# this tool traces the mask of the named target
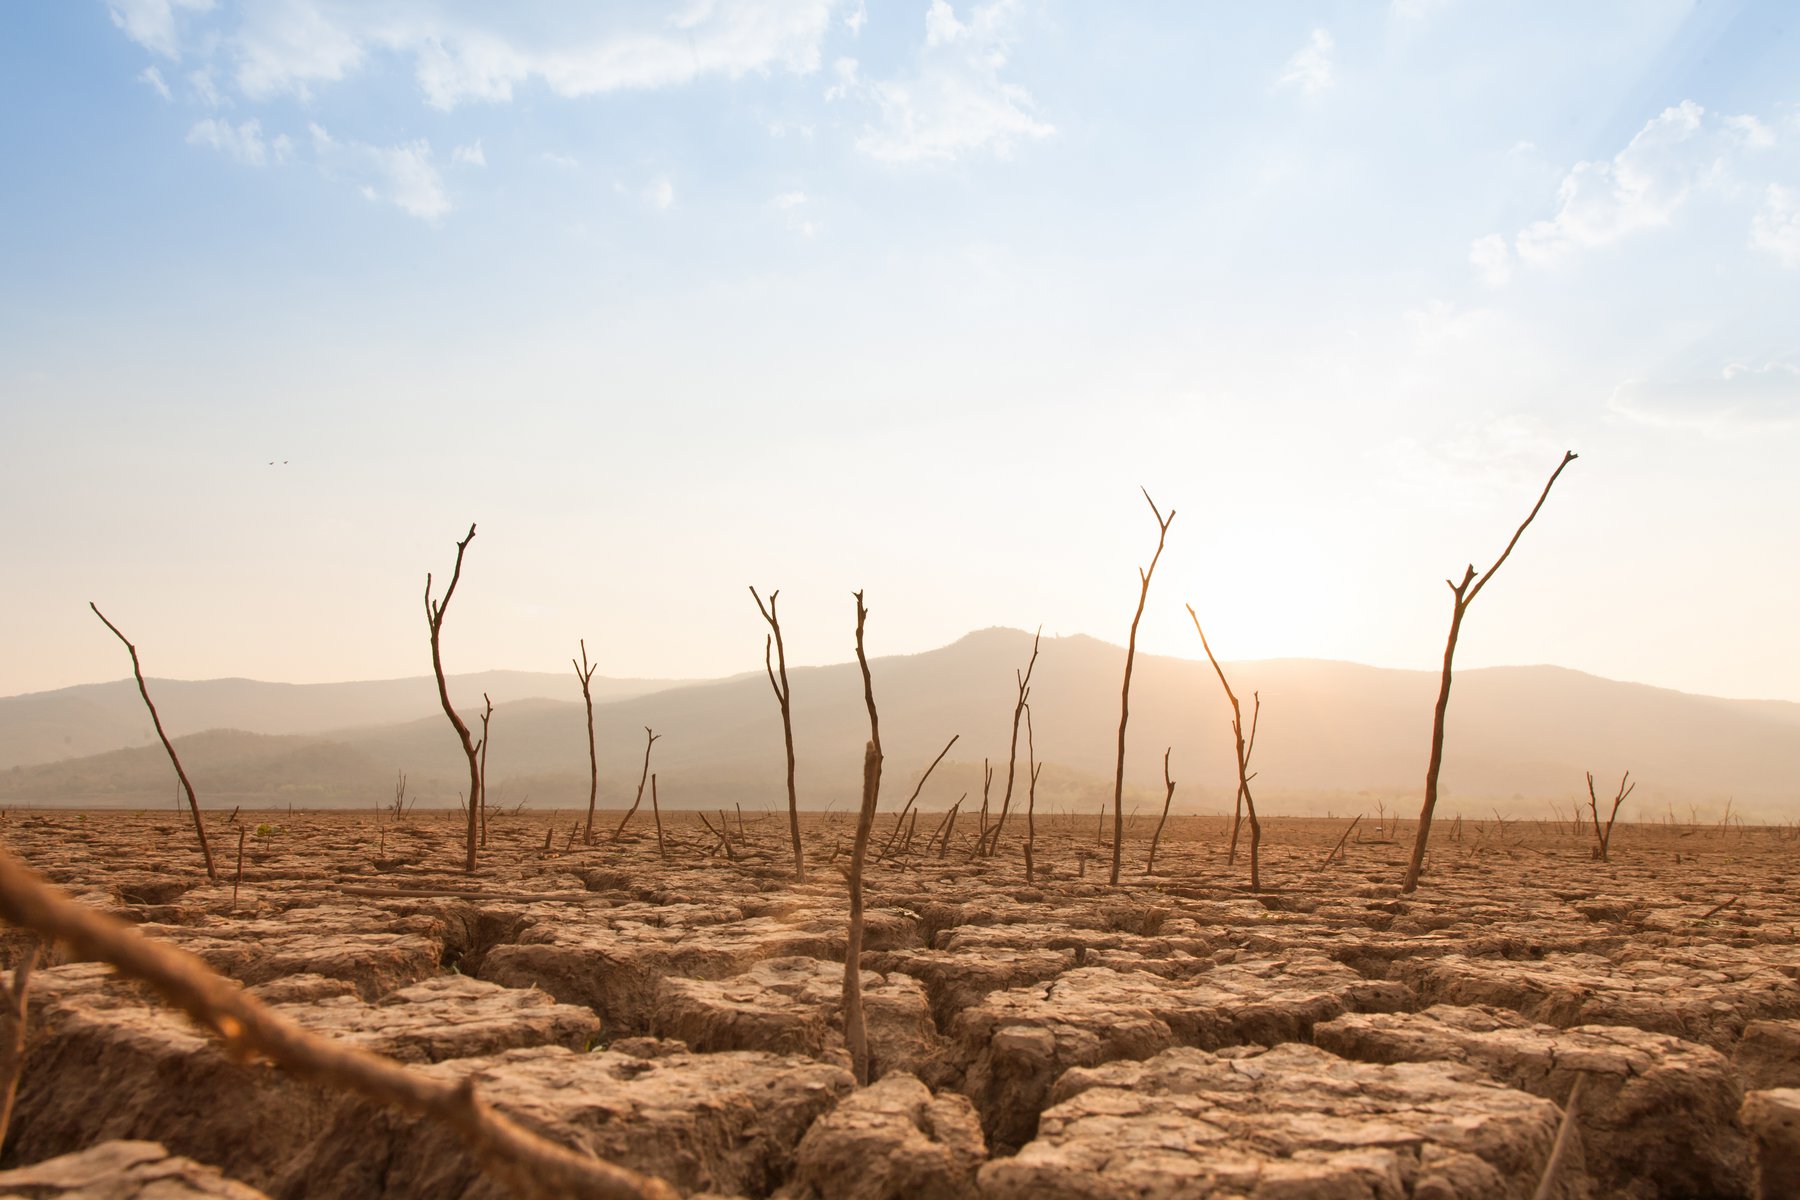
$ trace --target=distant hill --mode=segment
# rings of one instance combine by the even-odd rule
[[[1610,789],[1626,768],[1642,783],[1631,804],[1641,813],[1716,813],[1729,797],[1747,817],[1800,819],[1800,704],[1728,700],[1611,681],[1552,666],[1461,670],[1453,690],[1443,782],[1446,810],[1483,814],[1492,806],[1537,816],[1583,791],[1588,768]],[[1246,706],[1262,694],[1255,786],[1270,812],[1373,810],[1377,802],[1415,812],[1425,767],[1437,674],[1314,660],[1269,660],[1225,665]],[[595,705],[604,805],[628,803],[639,779],[647,724],[659,733],[652,762],[663,803],[680,807],[778,806],[784,802],[779,716],[765,678],[751,676],[663,688]],[[961,737],[920,800],[940,810],[966,791],[979,806],[983,755],[995,762],[994,805],[1003,792],[1015,675],[1030,654],[1030,634],[993,628],[924,654],[878,658],[871,663],[885,749],[884,808],[898,805],[952,733]],[[391,797],[396,769],[423,803],[453,803],[468,784],[454,736],[439,712],[408,721],[344,726],[302,739],[220,734],[177,742],[208,805],[313,790],[311,803],[375,804]],[[1162,751],[1170,746],[1178,809],[1216,811],[1230,807],[1234,788],[1229,709],[1206,662],[1140,654],[1134,675],[1127,772],[1136,805],[1160,805]],[[1047,763],[1039,806],[1088,812],[1110,797],[1123,649],[1090,637],[1045,638],[1031,691],[1038,756]],[[492,802],[544,807],[586,805],[588,770],[580,699],[523,699],[497,704],[488,767]],[[802,805],[845,809],[855,804],[867,723],[857,666],[848,663],[791,671]],[[0,803],[170,803],[174,779],[159,748],[154,746],[0,773]],[[1018,793],[1023,796],[1025,744],[1021,733]]]
[[[268,734],[307,734],[354,726],[394,723],[441,712],[434,677],[423,676],[390,680],[300,685],[233,679],[190,681],[151,678],[150,691],[170,735],[221,728]],[[155,743],[153,729],[133,679],[0,698],[0,770]],[[452,676],[448,681],[453,701],[460,707],[478,704],[484,691],[498,704],[527,698],[580,696],[573,670],[562,674],[498,671]],[[595,678],[591,684],[596,701],[621,699],[676,685],[675,681]]]

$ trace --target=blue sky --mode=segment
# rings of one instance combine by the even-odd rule
[[[1565,448],[1583,453],[1467,628],[1463,663],[1546,662],[1691,690],[1800,699],[1800,636],[1792,629],[1800,428],[1800,60],[1792,11],[1779,3],[1478,4],[1468,0],[1283,5],[791,2],[627,4],[121,0],[9,5],[0,16],[0,403],[10,622],[0,636],[0,692],[118,676],[118,651],[84,607],[93,598],[142,643],[157,674],[313,680],[412,674],[425,668],[418,590],[472,519],[482,523],[447,636],[451,667],[559,669],[581,636],[612,675],[710,675],[760,666],[761,624],[743,586],[781,587],[797,661],[848,658],[851,588],[868,589],[875,650],[911,653],[996,622],[1122,640],[1155,532],[1136,487],[1179,510],[1145,623],[1149,649],[1192,656],[1191,600],[1227,658],[1310,655],[1429,667],[1441,652],[1448,574],[1492,561]]]

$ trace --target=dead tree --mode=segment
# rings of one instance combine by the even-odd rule
[[[1027,704],[1025,711],[1028,747],[1028,774],[1027,837],[1024,852],[1026,871],[1026,881],[1028,885],[1034,883],[1035,863],[1035,789],[1042,766],[1035,758],[1035,749],[1030,708]]]
[[[1601,862],[1609,862],[1610,839],[1619,808],[1636,785],[1629,782],[1629,770],[1622,778],[1608,818],[1603,829],[1600,823],[1594,786],[1594,778],[1591,772],[1586,773],[1593,823],[1597,845],[1595,856]]]
[[[581,686],[586,710],[588,747],[590,759],[590,795],[583,844],[593,844],[593,822],[596,808],[598,775],[593,713],[590,683],[597,664],[589,664],[585,649],[585,639],[580,639],[580,646],[582,657],[580,662],[571,661]]]
[[[786,758],[786,775],[791,837],[796,883],[805,883],[804,859],[798,814],[796,784],[796,759],[791,719],[791,694],[785,664],[785,652],[776,607],[779,589],[772,591],[766,608],[753,585],[750,589],[761,614],[770,627],[771,633],[765,637],[765,668],[777,701],[782,720]],[[775,653],[774,665],[770,660],[771,642]]]
[[[1135,643],[1152,576],[1165,544],[1167,531],[1175,515],[1174,509],[1164,518],[1145,489],[1141,488],[1159,526],[1159,542],[1148,569],[1140,568],[1140,598],[1131,624],[1125,663],[1121,696],[1121,718],[1119,724],[1113,812],[1113,840],[1110,884],[1119,885],[1123,836],[1123,813],[1122,802],[1130,687],[1135,655]]]
[[[661,736],[654,733],[649,726],[645,726],[647,740],[642,773],[633,804],[624,816],[611,837],[611,841],[617,842],[632,817],[640,806],[649,772],[649,764],[653,743]]]
[[[991,786],[994,772],[989,760],[984,757],[983,764],[983,783],[982,804],[978,814],[978,835],[975,853],[979,853],[980,849],[986,842],[989,826],[989,805]]]
[[[6,851],[0,848],[0,919],[69,946],[73,960],[107,962],[125,977],[146,984],[201,1029],[219,1039],[230,1057],[242,1063],[260,1059],[309,1084],[354,1093],[379,1104],[444,1124],[505,1193],[543,1200],[675,1200],[679,1193],[667,1183],[554,1144],[491,1107],[477,1096],[472,1075],[457,1079],[425,1073],[382,1056],[309,1031],[269,1007],[186,951],[143,935],[115,917],[78,903],[47,884]]]
[[[481,849],[485,850],[487,842],[487,815],[485,773],[486,758],[488,754],[490,725],[493,706],[488,694],[483,692],[484,708],[481,718],[482,726],[482,735],[479,743],[480,781],[479,794],[480,798],[479,815],[479,842]]]
[[[1163,831],[1169,815],[1175,784],[1170,775],[1170,758],[1172,747],[1165,749],[1164,764],[1164,773],[1166,789],[1164,806],[1160,818],[1153,835],[1145,870],[1146,874],[1153,873],[1154,861]]]
[[[660,819],[660,811],[657,793],[657,776],[653,773],[650,778],[651,793],[657,838],[659,859],[666,861],[667,855],[665,837],[662,823]]]
[[[1038,653],[1041,631],[1041,625],[1034,639],[1031,657],[1024,671],[1015,671],[1017,693],[1009,749],[1008,772],[1001,811],[984,848],[984,854],[990,856],[996,850],[1008,816],[1015,783],[1017,735],[1030,690],[1030,680]]]
[[[1192,606],[1188,605],[1188,609],[1209,660],[1225,691],[1232,709],[1232,722],[1238,778],[1238,797],[1248,817],[1251,831],[1250,857],[1251,863],[1251,891],[1260,891],[1260,826],[1249,785],[1254,774],[1248,770],[1260,716],[1260,692],[1253,693],[1254,702],[1252,727],[1247,740],[1242,728],[1240,704],[1209,644]],[[1234,846],[1236,832],[1234,823]]]
[[[447,609],[460,578],[460,571],[466,549],[477,531],[473,522],[466,537],[457,543],[457,554],[452,578],[440,603],[432,600],[432,575],[428,572],[424,596],[425,609],[427,614],[433,665],[441,704],[458,737],[468,764],[470,784],[465,870],[473,873],[477,864],[478,807],[481,799],[481,771],[475,746],[468,726],[457,712],[450,698],[441,657],[441,629]]]
[[[866,614],[861,591],[854,593],[856,604],[856,653],[861,672],[871,732],[865,751],[862,797],[849,872],[850,913],[843,1000],[846,1045],[852,1059],[853,1072],[859,1086],[870,1083],[868,1046],[861,991],[860,960],[864,924],[863,871],[878,799],[882,762],[878,717],[864,645]]]
[[[101,612],[94,603],[90,601],[90,608],[103,623],[128,649],[140,695],[149,711],[155,730],[174,768],[188,801],[209,880],[217,882],[217,875],[194,790],[170,740],[164,731],[157,711],[149,696],[135,647]]]
[[[1466,611],[1476,597],[1502,566],[1542,506],[1560,474],[1578,456],[1570,450],[1564,457],[1547,481],[1537,501],[1492,567],[1478,577],[1473,565],[1469,564],[1460,583],[1445,580],[1453,595],[1453,612],[1444,654],[1439,694],[1436,702],[1424,798],[1413,850],[1403,881],[1402,892],[1408,895],[1416,890],[1422,869],[1438,795],[1438,780],[1442,762],[1446,715],[1451,689],[1453,656]]]
[[[942,836],[939,855],[940,860],[947,854],[950,836],[962,802],[968,798],[965,792],[947,812],[929,838],[925,847],[925,853],[929,854],[932,845]]]
[[[921,777],[915,789],[901,810],[893,832],[876,859],[878,863],[885,859],[899,835],[908,813],[921,792],[924,785],[937,766],[960,737],[960,734],[952,736]]]

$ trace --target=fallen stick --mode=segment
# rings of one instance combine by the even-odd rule
[[[1731,906],[1737,904],[1742,896],[1735,896],[1707,911],[1700,919],[1705,920],[1709,919]]]
[[[1322,870],[1335,860],[1350,836],[1362,819],[1362,814],[1359,814],[1345,831],[1332,850],[1315,870],[1315,873]]]
[[[1577,1074],[1568,1098],[1563,1107],[1563,1115],[1551,1154],[1534,1195],[1534,1200],[1548,1200],[1556,1194],[1556,1179],[1567,1155],[1574,1131],[1576,1114],[1586,1074]]]
[[[385,1057],[320,1037],[268,1008],[188,952],[146,937],[116,918],[76,902],[43,881],[8,852],[0,848],[0,919],[66,944],[77,960],[108,962],[124,977],[144,982],[203,1029],[217,1035],[230,1055],[241,1060],[260,1056],[298,1078],[442,1122],[452,1129],[478,1162],[503,1185],[529,1197],[593,1200],[677,1200],[679,1194],[667,1182],[570,1151],[535,1134],[481,1102],[469,1077],[452,1084],[428,1077]]]
[[[357,885],[339,885],[338,889],[342,894],[374,898],[413,899],[447,899],[525,901],[568,901],[594,898],[594,894],[586,892],[554,892],[548,893],[475,891],[469,890],[381,888]]]

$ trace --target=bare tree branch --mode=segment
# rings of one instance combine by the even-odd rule
[[[1176,514],[1173,508],[1165,519],[1146,490],[1140,488],[1159,525],[1159,542],[1148,569],[1139,568],[1141,585],[1140,596],[1130,628],[1121,694],[1121,718],[1119,722],[1114,802],[1114,830],[1110,883],[1115,886],[1119,885],[1123,836],[1123,814],[1122,801],[1130,686],[1135,656],[1135,645],[1138,628],[1145,607],[1150,581],[1165,544],[1167,531]]]
[[[90,607],[95,614],[128,649],[140,695],[149,711],[155,730],[175,770],[188,801],[209,880],[216,882],[218,877],[207,840],[204,826],[193,788],[170,740],[164,731],[157,711],[149,696],[135,646],[101,612],[94,603],[90,601]]]
[[[590,664],[585,649],[585,639],[580,639],[581,661],[571,660],[582,689],[582,693],[586,710],[588,747],[590,759],[590,795],[585,828],[583,836],[584,844],[592,845],[593,839],[593,824],[597,801],[598,774],[593,712],[590,683],[598,663]]]
[[[996,850],[1008,816],[1014,788],[1016,765],[1016,745],[1021,719],[1029,697],[1031,677],[1039,651],[1041,625],[1034,637],[1031,656],[1025,669],[1015,674],[1018,691],[1013,718],[1009,750],[1008,771],[1001,812],[989,836],[984,853],[990,857]]]
[[[1254,775],[1249,770],[1250,755],[1260,715],[1260,692],[1254,693],[1254,707],[1251,734],[1247,741],[1242,725],[1240,704],[1208,642],[1194,609],[1191,604],[1186,607],[1202,641],[1203,647],[1228,698],[1232,711],[1232,727],[1235,743],[1235,754],[1238,772],[1238,797],[1247,812],[1251,830],[1251,892],[1260,891],[1260,826],[1249,784]],[[1234,823],[1233,844],[1235,850],[1236,828]]]
[[[647,739],[642,772],[634,801],[631,807],[626,813],[612,835],[611,841],[618,841],[631,818],[640,806],[649,772],[649,764],[653,743],[661,736],[654,733],[649,726],[645,726]]]
[[[1453,595],[1453,613],[1444,653],[1439,694],[1435,705],[1431,747],[1425,786],[1425,794],[1413,849],[1402,885],[1403,895],[1416,891],[1422,869],[1438,795],[1438,784],[1442,760],[1446,718],[1452,680],[1453,658],[1462,623],[1469,605],[1508,557],[1524,532],[1540,510],[1552,487],[1566,466],[1578,457],[1574,451],[1566,453],[1547,481],[1536,503],[1515,532],[1499,559],[1479,580],[1472,564],[1467,566],[1461,583],[1445,580]]]
[[[481,801],[481,772],[470,730],[456,710],[449,696],[441,655],[441,631],[446,612],[459,580],[465,551],[477,532],[473,522],[465,538],[458,542],[453,577],[440,603],[432,600],[432,575],[428,572],[424,596],[429,629],[433,664],[441,705],[457,735],[468,763],[470,782],[465,870],[471,873],[475,871],[477,862],[478,808]]]
[[[776,607],[780,589],[772,590],[766,606],[752,585],[750,590],[759,610],[772,631],[765,639],[765,668],[782,717],[786,762],[786,781],[789,810],[789,822],[796,883],[805,883],[805,865],[798,814],[796,783],[796,760],[791,717],[791,692],[785,664],[785,651]],[[776,656],[776,665],[771,665],[769,652],[772,639]]]
[[[478,1162],[503,1185],[533,1198],[581,1197],[587,1200],[676,1200],[678,1193],[668,1183],[565,1149],[533,1133],[481,1102],[470,1078],[453,1085],[415,1071],[390,1059],[313,1034],[268,1008],[184,950],[146,937],[112,916],[77,903],[45,883],[9,853],[0,848],[0,919],[66,944],[77,960],[107,962],[128,978],[144,982],[240,1058],[260,1056],[301,1080],[336,1090],[352,1091],[375,1102],[439,1121],[453,1129]]]
[[[849,873],[850,913],[843,1002],[846,1044],[859,1086],[870,1083],[868,1046],[861,991],[860,960],[864,923],[863,870],[878,800],[882,761],[878,714],[872,690],[872,681],[864,646],[864,631],[867,613],[861,591],[854,593],[856,604],[856,653],[862,676],[865,700],[870,722],[871,737],[865,749],[863,789]]]

